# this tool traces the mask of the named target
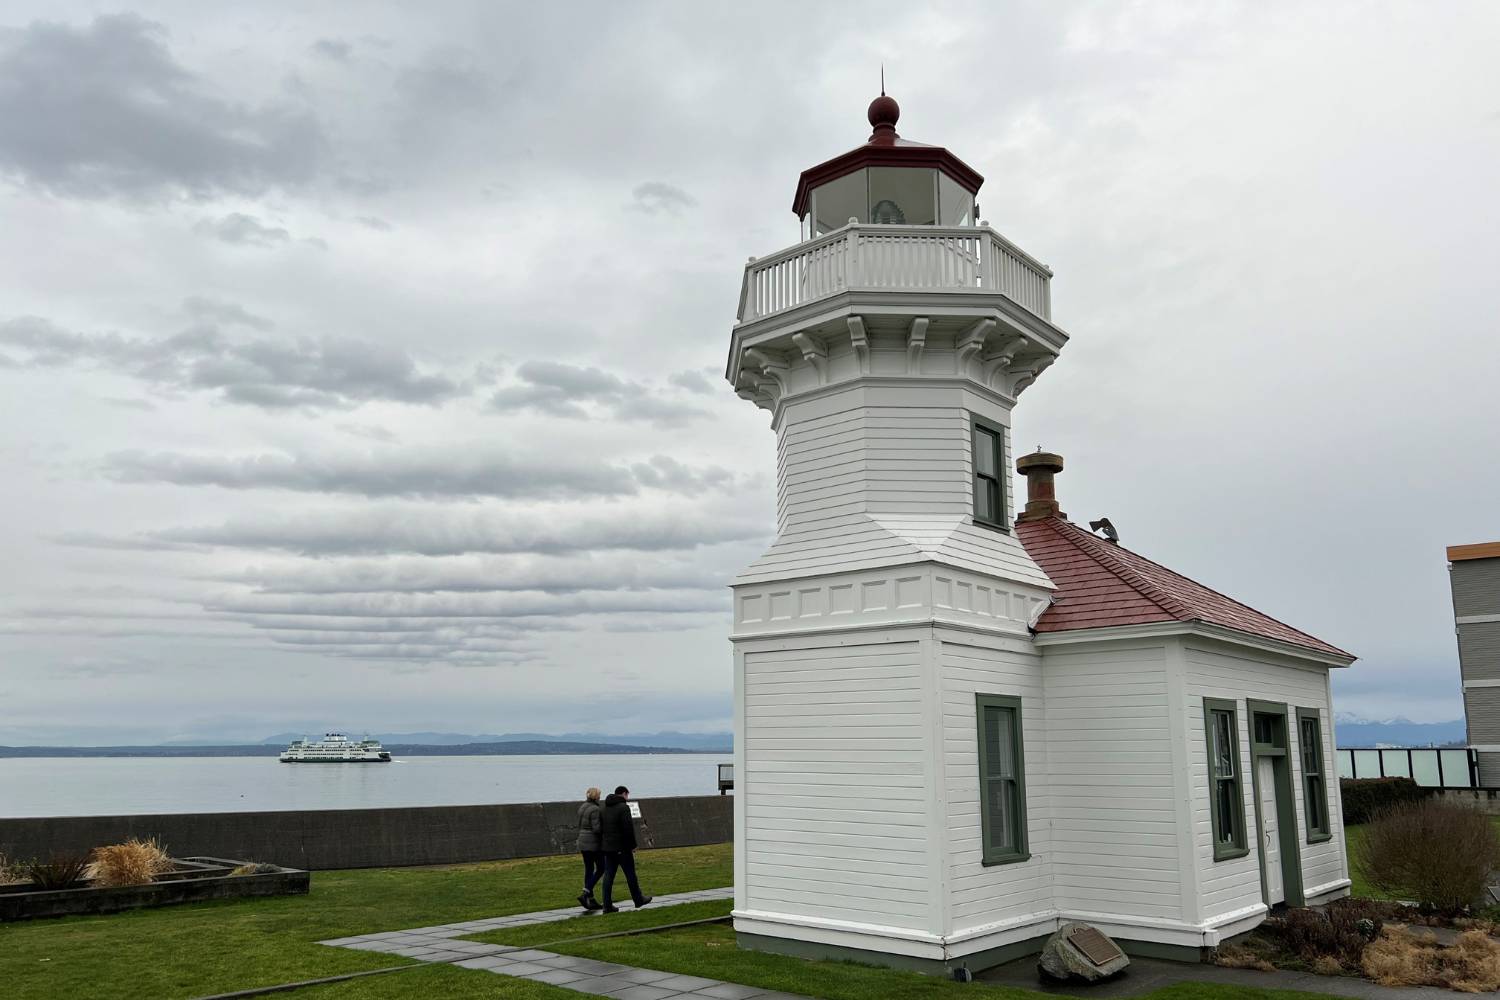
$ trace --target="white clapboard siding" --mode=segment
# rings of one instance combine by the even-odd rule
[[[1061,910],[1164,919],[1181,919],[1181,851],[1173,788],[1173,751],[1168,726],[1169,703],[1164,645],[1157,643],[1113,643],[1086,650],[1078,646],[1047,647],[1042,671],[1046,681],[1046,737],[1053,811],[1053,866],[1057,904]]]
[[[778,431],[778,537],[768,551],[737,578],[736,583],[754,583],[930,560],[1045,588],[1051,585],[1012,533],[972,524],[971,409],[976,400],[951,387],[854,387],[789,405]],[[1009,510],[1013,510],[1009,436],[1007,432],[1003,479]],[[1003,420],[1004,413],[988,412],[990,419]]]
[[[928,794],[925,784],[919,642],[911,641],[744,653],[745,775],[737,794],[745,800],[745,906],[753,911],[918,929],[930,924],[933,900],[928,868]]]
[[[1327,790],[1330,799],[1339,794],[1331,743],[1332,730],[1325,669],[1297,667],[1268,655],[1264,659],[1206,645],[1187,643],[1184,649],[1188,706],[1188,746],[1193,764],[1190,768],[1193,796],[1192,824],[1196,858],[1201,874],[1203,917],[1208,918],[1261,903],[1260,866],[1260,838],[1254,826],[1253,784],[1250,777],[1250,723],[1245,704],[1246,698],[1288,705],[1289,752],[1303,883],[1309,889],[1347,878],[1341,814],[1336,802],[1330,801],[1332,839],[1319,844],[1306,844],[1306,818],[1295,709],[1315,708],[1320,712]],[[1237,704],[1243,798],[1250,854],[1238,859],[1214,862],[1203,712],[1203,698],[1233,699]]]
[[[949,921],[952,932],[1051,910],[1052,876],[1049,836],[1048,750],[1044,734],[1045,719],[1039,655],[1014,651],[1002,644],[943,631],[940,658],[942,703],[943,768],[949,860]],[[1022,701],[1022,729],[1026,782],[1029,861],[984,867],[980,806],[976,694],[1018,696]]]

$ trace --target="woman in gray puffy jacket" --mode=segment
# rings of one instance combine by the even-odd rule
[[[601,839],[601,808],[600,804],[601,790],[595,786],[586,790],[586,799],[578,809],[578,848],[583,857],[584,873],[583,892],[577,897],[581,905],[587,910],[597,910],[602,906],[594,897],[594,888],[604,872],[604,856]]]

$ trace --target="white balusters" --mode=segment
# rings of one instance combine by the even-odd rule
[[[1046,318],[1050,314],[1049,271],[990,229],[967,227],[852,225],[747,264],[740,319],[744,322],[773,314],[850,289],[907,289],[927,291],[991,290],[1004,293],[1026,308]]]

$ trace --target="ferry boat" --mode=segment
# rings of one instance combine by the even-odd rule
[[[365,739],[357,742],[340,733],[328,733],[320,740],[295,739],[286,750],[280,754],[279,761],[286,763],[328,763],[391,762],[391,756],[377,740]]]

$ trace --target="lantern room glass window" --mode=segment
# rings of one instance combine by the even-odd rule
[[[970,226],[974,224],[974,196],[942,171],[930,168],[868,167],[851,173],[814,188],[810,195],[810,213],[804,224],[804,239],[844,228],[851,218],[863,224]]]

